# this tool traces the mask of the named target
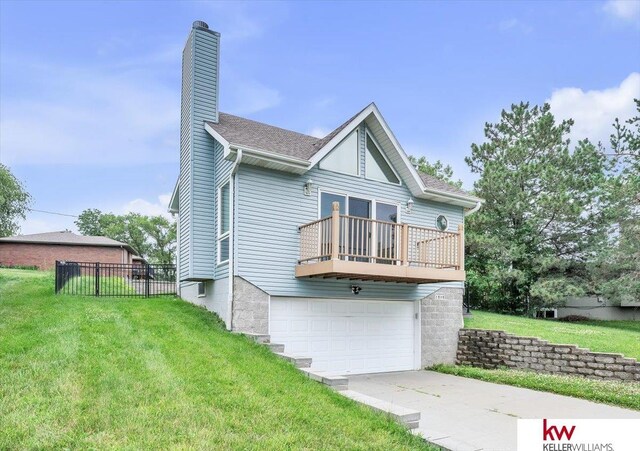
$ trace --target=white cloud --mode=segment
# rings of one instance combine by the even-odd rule
[[[316,126],[311,129],[307,132],[308,135],[313,136],[317,138],[322,138],[326,136],[331,130],[327,129],[323,127]]]
[[[612,124],[615,118],[625,120],[633,116],[635,109],[634,98],[640,98],[640,73],[633,72],[617,86],[601,90],[584,91],[576,87],[558,89],[552,92],[551,98],[546,101],[550,103],[553,114],[559,119],[573,118],[575,122],[571,135],[572,141],[588,138],[594,142],[601,141],[606,145],[609,141],[609,136],[612,131]]]
[[[325,108],[330,106],[336,103],[337,100],[335,96],[329,96],[327,97],[321,98],[317,100],[314,104],[315,107],[320,108]]]
[[[608,0],[603,6],[603,10],[612,17],[626,21],[636,22],[640,20],[640,0]]]
[[[31,212],[27,214],[26,219],[20,222],[20,229],[19,234],[24,235],[30,234],[52,232],[57,231],[70,230],[77,233],[77,229],[74,223],[75,219],[71,217],[47,214],[36,212]]]
[[[502,20],[498,25],[499,30],[504,32],[513,31],[518,31],[525,34],[529,34],[533,31],[533,27],[529,25],[524,23],[518,19],[514,18],[509,18],[511,19]]]
[[[225,101],[230,107],[230,112],[239,115],[249,115],[279,105],[282,100],[280,93],[276,90],[265,86],[258,82],[247,80],[241,81],[237,80],[225,88]]]
[[[149,202],[148,200],[140,198],[134,199],[124,204],[117,213],[138,213],[144,215],[156,216],[159,215],[171,219],[171,214],[167,211],[169,202],[171,197],[170,193],[158,195],[157,202]]]
[[[207,2],[204,6],[212,11],[215,22],[206,21],[211,29],[221,32],[225,42],[231,42],[257,38],[263,35],[269,28],[285,19],[288,14],[288,6],[281,2],[260,2],[219,1],[215,2]]]
[[[22,62],[30,67],[34,78],[28,81],[32,95],[4,96],[1,109],[0,132],[1,159],[8,164],[80,164],[116,166],[176,161],[179,135],[179,91],[166,86],[154,76],[155,71],[133,68],[116,70],[67,68],[59,66],[46,66]]]

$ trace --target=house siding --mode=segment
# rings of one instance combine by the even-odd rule
[[[181,113],[180,154],[179,199],[180,208],[178,218],[180,224],[178,240],[179,244],[178,255],[179,266],[178,271],[180,280],[189,277],[191,270],[191,185],[190,181],[191,175],[191,135],[192,127],[191,114],[193,66],[192,61],[193,45],[193,36],[190,35],[183,51],[182,68]]]
[[[361,176],[351,176],[314,168],[302,176],[250,166],[243,166],[238,170],[236,245],[237,260],[236,265],[237,274],[272,296],[319,297],[340,297],[351,296],[350,286],[355,283],[363,288],[359,298],[412,300],[421,299],[440,288],[447,287],[461,287],[461,283],[416,284],[373,282],[326,279],[295,278],[295,268],[299,255],[299,226],[317,219],[320,191],[330,191],[400,204],[400,221],[419,226],[434,227],[436,217],[440,214],[447,215],[450,230],[455,230],[463,221],[463,208],[420,199],[414,199],[413,213],[407,214],[404,210],[407,200],[413,197],[407,187],[365,179],[364,156],[364,126],[360,126],[360,142]],[[308,180],[313,180],[313,190],[310,196],[303,195],[303,185]]]
[[[220,220],[219,215],[220,212],[218,207],[218,190],[230,180],[231,170],[233,166],[233,162],[224,159],[224,150],[222,145],[215,140],[214,139],[215,147],[214,153],[215,169],[215,215],[215,223],[214,227],[217,240]],[[215,243],[215,249],[216,259],[213,261],[216,263],[215,274],[215,280],[229,277],[229,262],[217,264],[217,241]],[[230,249],[230,258],[233,254],[232,249]],[[231,207],[233,210],[233,201],[231,201]],[[231,189],[233,193],[233,187]]]
[[[181,127],[181,164],[179,193],[180,199],[180,279],[213,279],[215,275],[216,251],[215,205],[216,195],[214,154],[216,150],[215,142],[204,129],[204,120],[217,121],[218,115],[217,93],[218,87],[219,34],[199,28],[193,28],[183,53],[183,73]]]

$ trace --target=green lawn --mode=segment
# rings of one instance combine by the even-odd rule
[[[534,372],[509,369],[498,369],[492,370],[463,366],[438,365],[432,369],[443,373],[472,378],[480,380],[559,394],[633,409],[640,410],[640,384],[610,381],[604,381],[560,375],[542,374]]]
[[[169,448],[196,449],[434,449],[383,415],[377,414],[306,378],[289,364],[273,356],[267,349],[239,336],[227,333],[212,314],[174,298],[127,299],[57,296],[53,295],[53,276],[49,273],[0,269],[0,449],[80,448],[143,449]]]
[[[573,344],[599,352],[621,353],[628,357],[640,359],[640,321],[591,321],[575,323],[520,317],[477,311],[473,311],[471,317],[465,318],[465,327],[470,328],[497,330],[502,330],[516,335],[538,337],[553,343],[564,344]]]

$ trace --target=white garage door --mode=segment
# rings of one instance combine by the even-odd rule
[[[285,345],[285,353],[312,358],[312,369],[333,374],[351,374],[407,370],[414,369],[415,335],[414,303],[405,301],[382,301],[336,300],[290,298],[272,298],[270,312],[270,334],[272,343],[281,343]]]

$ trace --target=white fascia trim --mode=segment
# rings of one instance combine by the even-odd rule
[[[310,168],[310,162],[306,160],[279,154],[278,154],[260,149],[251,148],[243,145],[238,145],[231,143],[229,153],[230,158],[234,154],[241,153],[241,158],[239,162],[246,158],[254,158],[278,164],[290,169],[294,172],[300,173],[301,171],[304,172]]]
[[[478,204],[484,202],[480,199],[471,197],[462,196],[437,190],[429,189],[425,189],[424,192],[416,197],[423,199],[434,200],[440,202],[457,205],[469,209],[475,209],[476,212],[479,207]]]
[[[180,176],[178,176],[178,178],[174,187],[168,206],[168,212],[172,213],[178,213],[179,211],[179,188]]]
[[[205,121],[204,127],[207,132],[223,146],[224,150],[224,157],[226,158],[229,154],[230,150],[230,146],[229,142],[216,131],[207,123]]]

